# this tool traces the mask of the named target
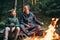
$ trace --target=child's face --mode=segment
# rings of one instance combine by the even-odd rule
[[[16,12],[14,11],[13,11],[9,14],[12,16],[16,16]]]

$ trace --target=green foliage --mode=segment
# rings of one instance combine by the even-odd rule
[[[52,16],[52,17],[60,17],[59,15],[60,15],[60,0],[49,0],[49,1],[47,1],[45,0],[43,3],[44,3],[43,8],[44,9],[44,14],[46,14],[47,16]],[[45,2],[46,1],[46,2]]]

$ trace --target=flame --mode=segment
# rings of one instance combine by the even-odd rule
[[[51,40],[58,39],[59,40],[59,36],[56,32],[56,29],[55,29],[57,22],[59,19],[60,18],[52,18],[52,21],[50,25],[49,25],[47,30],[45,31],[46,35],[43,35],[42,39],[41,37],[38,37],[34,35],[33,37],[28,37],[30,38],[24,40]]]
[[[44,38],[40,39],[43,40],[54,40],[52,39],[57,38],[58,40],[59,37],[57,33],[55,31],[57,30],[55,28],[58,20],[60,19],[56,18],[52,18],[52,21],[50,25],[48,26],[48,30],[46,30],[47,33]]]

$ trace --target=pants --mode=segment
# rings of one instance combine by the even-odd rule
[[[30,27],[32,28],[28,29],[23,25],[21,23],[21,28],[24,32],[26,34],[29,36],[33,34],[33,32],[31,32],[37,28],[39,31],[40,29],[40,25],[34,26],[36,27]]]
[[[8,40],[8,36],[10,29],[11,28],[7,27],[5,29],[5,35],[4,40]],[[15,29],[15,28],[14,26],[12,29],[12,33]],[[21,28],[17,27],[18,30],[21,30],[19,29]]]

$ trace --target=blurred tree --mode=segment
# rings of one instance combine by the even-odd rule
[[[22,6],[23,4],[27,4],[30,5],[31,9],[31,11],[35,14],[40,17],[40,16],[44,15],[48,16],[52,17],[50,16],[55,17],[59,17],[60,15],[60,0],[17,0],[17,7],[16,12],[17,10],[17,16],[19,16],[22,11]],[[8,15],[8,11],[13,8],[14,8],[14,0],[0,0],[0,18],[1,20],[0,21],[7,17]]]
[[[12,9],[13,9],[15,4],[14,5],[15,0],[0,0],[0,21],[5,19],[8,15],[9,14],[8,11]],[[18,13],[22,11],[22,3],[23,5],[22,0],[17,0],[17,11],[16,9],[17,13],[18,16]]]
[[[44,0],[43,2],[43,6],[41,7],[43,7],[44,15],[52,17],[60,17],[60,0],[46,0],[48,1]]]

